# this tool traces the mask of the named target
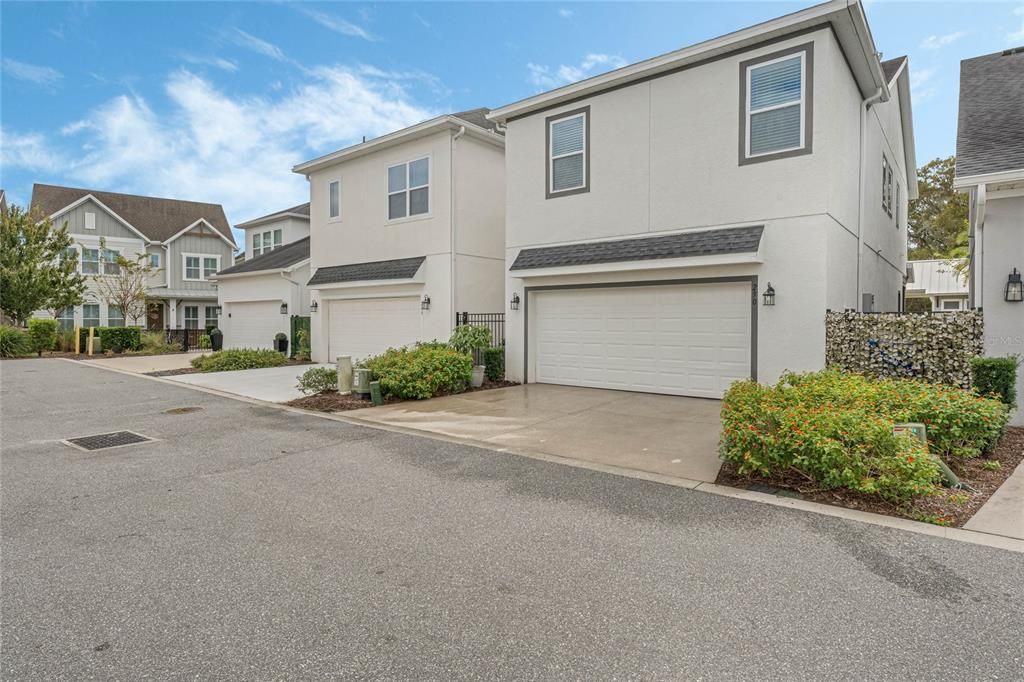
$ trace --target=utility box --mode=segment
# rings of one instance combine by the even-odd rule
[[[919,439],[927,452],[928,444],[925,425],[921,423],[901,423],[893,425],[893,435],[906,435]]]
[[[337,379],[338,383],[337,388],[340,395],[348,395],[352,393],[353,385],[353,370],[352,361],[350,356],[339,356],[336,361],[337,371]]]
[[[369,399],[370,393],[371,371],[365,368],[358,368],[354,370],[354,378],[353,393],[361,399]]]

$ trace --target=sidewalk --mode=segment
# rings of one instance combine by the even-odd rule
[[[1024,539],[1024,462],[1016,468],[1014,472],[970,520],[964,525],[966,529],[1020,539]]]
[[[193,358],[203,355],[205,352],[189,352],[187,353],[175,353],[162,355],[136,356],[125,355],[114,357],[98,357],[94,359],[80,361],[85,364],[142,374],[157,371],[163,371],[187,368],[191,367],[190,363]]]

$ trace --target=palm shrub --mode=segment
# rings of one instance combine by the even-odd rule
[[[57,336],[59,328],[59,321],[51,319],[30,319],[28,322],[28,342],[30,350],[37,353],[37,356],[41,357],[43,352],[52,350],[57,340]]]
[[[0,358],[10,358],[19,357],[25,355],[29,352],[29,345],[25,333],[22,329],[7,325],[0,325]]]
[[[380,355],[365,359],[361,364],[370,370],[374,378],[379,381],[383,395],[404,399],[428,399],[442,392],[453,393],[464,391],[472,377],[472,356],[454,349],[426,345],[418,347],[391,349]]]

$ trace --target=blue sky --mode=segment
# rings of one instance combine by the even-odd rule
[[[112,3],[4,2],[0,11],[2,78],[0,85],[0,184],[15,203],[27,202],[34,181],[223,203],[233,224],[307,199],[306,180],[289,172],[293,164],[346,145],[402,127],[440,113],[483,106],[495,107],[543,90],[735,30],[813,4],[768,2],[600,3]],[[959,60],[1024,44],[1024,5],[1020,2],[911,3],[874,0],[866,8],[876,44],[886,57],[910,54],[918,162],[954,152]]]

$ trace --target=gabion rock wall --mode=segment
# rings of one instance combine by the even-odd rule
[[[980,355],[983,350],[983,317],[981,309],[945,313],[869,314],[854,312],[826,312],[826,364],[879,377],[898,378],[914,378],[966,388],[971,386],[970,358]]]

